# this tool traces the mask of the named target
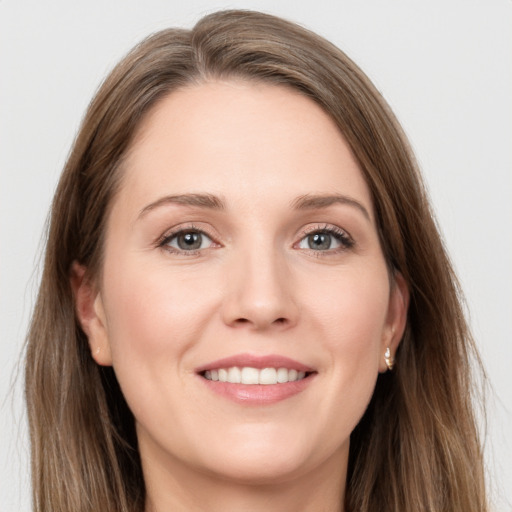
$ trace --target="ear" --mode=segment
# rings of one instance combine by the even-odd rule
[[[395,272],[392,279],[386,324],[384,329],[381,350],[381,355],[379,365],[379,372],[385,373],[388,369],[384,355],[388,347],[393,361],[396,351],[404,333],[406,327],[409,302],[409,290],[406,281],[400,272]]]
[[[87,276],[86,268],[75,261],[72,265],[70,276],[70,282],[74,296],[77,317],[84,332],[87,336],[92,357],[99,365],[106,366],[112,366],[112,361],[111,352],[103,303],[100,292]]]

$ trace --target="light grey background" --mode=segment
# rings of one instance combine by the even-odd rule
[[[508,378],[512,368],[512,0],[389,0],[269,0],[235,1],[165,0],[94,0],[82,1],[0,0],[0,443],[0,512],[29,512],[30,504],[27,440],[20,379],[12,386],[38,281],[37,261],[45,218],[56,182],[84,110],[101,80],[125,52],[148,33],[170,26],[190,26],[203,14],[222,8],[250,8],[282,15],[319,32],[346,51],[373,79],[403,123],[422,167],[446,242],[466,292],[472,325],[495,392],[487,401],[489,420],[487,447],[488,472],[497,511],[512,510],[512,387]]]

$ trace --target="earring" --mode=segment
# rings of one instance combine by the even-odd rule
[[[385,362],[388,369],[390,372],[393,368],[395,363],[394,357],[391,354],[390,348],[388,347],[387,346],[384,356]]]

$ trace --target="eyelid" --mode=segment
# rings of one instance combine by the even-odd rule
[[[175,226],[164,232],[155,242],[155,246],[171,253],[190,256],[199,254],[200,252],[211,248],[211,247],[193,250],[182,250],[168,245],[169,241],[183,233],[195,232],[205,236],[212,241],[212,247],[220,247],[221,245],[216,239],[217,237],[210,232],[210,230],[204,227],[199,227],[193,223],[188,223]]]
[[[301,236],[303,237],[316,232],[332,232],[345,235],[348,238],[352,238],[347,230],[338,226],[334,224],[324,222],[322,223],[315,223],[307,225],[303,230]]]
[[[167,230],[156,240],[154,245],[171,253],[176,254],[190,256],[196,255],[203,251],[217,247],[222,247],[222,244],[217,241],[218,237],[211,232],[212,230],[205,227],[200,227],[192,222],[175,226]],[[318,223],[306,226],[300,233],[300,237],[293,245],[293,249],[301,249],[299,245],[307,236],[317,233],[326,233],[336,238],[342,246],[337,248],[324,250],[302,249],[315,254],[315,256],[326,256],[350,250],[355,245],[355,241],[348,231],[336,225],[327,223]],[[188,232],[194,232],[202,234],[211,240],[211,247],[192,250],[183,250],[168,245],[169,241],[181,234]]]
[[[299,248],[298,245],[307,237],[316,233],[325,233],[333,236],[341,243],[342,247],[333,249],[323,250],[305,249],[312,252],[317,256],[333,254],[349,250],[354,247],[355,241],[347,230],[333,224],[325,223],[321,223],[308,226],[302,230],[299,240],[294,244],[294,248]]]

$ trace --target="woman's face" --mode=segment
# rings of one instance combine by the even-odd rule
[[[82,310],[81,318],[97,363],[112,366],[135,419],[143,466],[149,471],[172,474],[197,472],[251,482],[283,481],[310,473],[342,476],[348,458],[349,436],[367,407],[379,372],[385,370],[384,353],[387,346],[394,350],[403,331],[407,293],[401,279],[393,286],[380,246],[370,192],[351,151],[331,119],[311,100],[284,87],[233,81],[208,83],[186,87],[165,97],[146,118],[123,165],[123,179],[108,220],[100,290]]]

